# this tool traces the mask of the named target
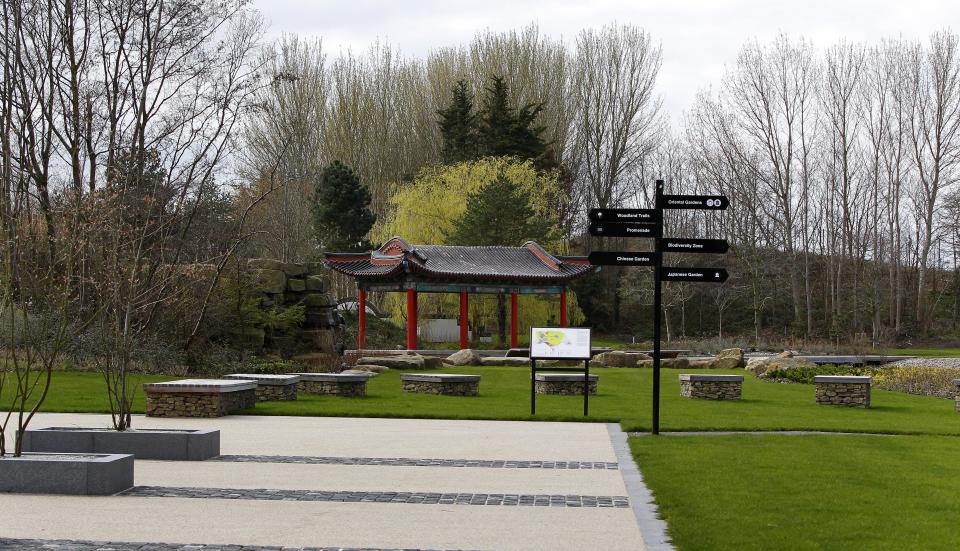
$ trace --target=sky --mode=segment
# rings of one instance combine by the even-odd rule
[[[922,40],[933,31],[947,27],[960,33],[960,0],[797,0],[789,2],[770,0],[477,0],[254,0],[254,5],[270,22],[269,34],[275,36],[290,33],[323,38],[325,50],[332,52],[349,49],[361,52],[377,39],[398,47],[404,56],[419,57],[435,48],[466,43],[480,30],[505,31],[537,23],[541,32],[572,45],[577,34],[584,28],[597,28],[615,22],[642,26],[663,48],[663,65],[657,82],[666,111],[674,122],[679,121],[699,90],[716,85],[744,42],[754,39],[767,42],[781,32],[810,40],[822,48],[843,39],[873,43],[887,36]]]

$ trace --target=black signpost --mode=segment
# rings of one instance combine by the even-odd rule
[[[654,306],[652,424],[651,433],[659,435],[662,295],[661,282],[666,281],[678,281],[712,283],[722,283],[728,279],[728,272],[722,268],[662,267],[662,253],[697,253],[724,254],[730,249],[726,240],[718,239],[663,238],[663,210],[671,209],[725,210],[730,204],[725,196],[671,195],[664,194],[664,180],[657,180],[655,194],[655,209],[592,209],[589,214],[591,235],[603,237],[651,237],[655,240],[654,252],[597,251],[590,253],[589,260],[592,265],[654,266]]]

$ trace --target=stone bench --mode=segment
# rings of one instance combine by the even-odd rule
[[[224,377],[228,379],[245,380],[251,380],[257,383],[256,392],[257,401],[288,401],[297,399],[297,384],[300,380],[299,375],[279,374],[229,374]]]
[[[584,385],[584,377],[582,374],[568,373],[539,373],[535,375],[534,387],[537,394],[572,395],[583,395]],[[590,374],[589,377],[589,394],[593,395],[597,394],[598,382],[599,376]]]
[[[480,376],[463,374],[424,374],[402,373],[401,378],[403,392],[436,394],[441,395],[466,396],[476,396],[479,392]]]
[[[717,400],[740,400],[742,395],[742,385],[744,377],[738,375],[679,374],[681,396],[691,398]]]
[[[146,398],[146,415],[154,417],[221,417],[237,410],[255,407],[257,383],[253,381],[206,379],[191,379],[156,383],[144,383],[143,388]]]
[[[366,383],[374,374],[315,373],[295,373],[299,378],[297,385],[298,391],[302,393],[351,397],[366,396]]]
[[[960,379],[956,379],[952,381],[957,388],[955,411],[960,412]]]
[[[821,375],[814,378],[816,400],[817,404],[867,408],[870,407],[870,392],[872,377],[868,376],[825,376]]]

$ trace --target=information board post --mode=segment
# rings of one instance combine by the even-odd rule
[[[661,329],[662,299],[661,288],[662,254],[656,254],[654,261],[654,301],[653,354],[653,384],[652,407],[652,434],[659,435],[660,392],[661,342]],[[661,215],[658,219],[657,238],[655,238],[655,252],[661,251],[662,222],[662,197],[664,189],[664,180],[657,180],[655,187],[655,206]]]
[[[538,372],[557,372],[576,373],[581,371],[574,367],[537,367],[537,360],[564,360],[583,361],[583,415],[588,416],[589,390],[589,364],[592,354],[591,337],[590,328],[574,328],[562,327],[556,328],[532,327],[530,343],[531,381],[530,406],[531,415],[536,415],[536,378]]]

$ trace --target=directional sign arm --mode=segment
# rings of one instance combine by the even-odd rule
[[[725,282],[728,278],[728,274],[726,270],[722,268],[695,268],[673,267],[662,267],[662,277],[664,281],[708,282],[719,283]]]
[[[652,252],[603,251],[594,251],[589,254],[589,263],[596,266],[653,266],[656,258],[656,253]]]
[[[702,253],[723,254],[727,253],[729,249],[729,245],[727,241],[722,239],[696,239],[674,238],[663,238],[660,242],[660,252],[695,253]]]
[[[729,205],[729,201],[726,196],[714,195],[661,195],[659,207],[665,209],[690,209],[713,210],[725,210]]]

